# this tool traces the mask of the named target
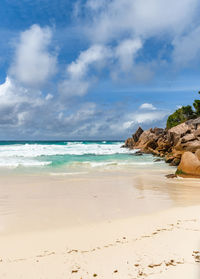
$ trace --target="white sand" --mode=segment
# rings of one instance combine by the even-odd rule
[[[45,177],[32,177],[31,182],[29,176],[11,178],[3,177],[0,184],[1,196],[0,216],[1,220],[0,255],[0,278],[19,279],[57,279],[67,278],[87,279],[96,277],[109,279],[114,278],[124,279],[129,278],[143,278],[162,279],[167,278],[196,279],[200,278],[200,207],[198,203],[200,185],[198,180],[166,180],[163,175],[156,176],[150,175],[146,176],[138,174],[134,179],[130,176],[121,174],[117,176],[99,177],[83,177],[79,180],[72,178],[57,177],[50,180]],[[148,215],[142,203],[148,210]],[[45,215],[48,220],[45,224]],[[184,208],[179,206],[185,204]],[[48,219],[52,216],[52,221]],[[68,212],[71,207],[72,211]]]
[[[1,251],[0,278],[46,278],[51,279],[60,278],[93,278],[94,273],[99,278],[184,278],[197,279],[200,275],[200,263],[197,262],[200,256],[200,216],[199,218],[200,206],[183,208],[169,210],[165,212],[154,214],[150,216],[137,217],[130,219],[114,221],[110,223],[93,224],[80,228],[55,231],[50,231],[2,237],[0,243]]]

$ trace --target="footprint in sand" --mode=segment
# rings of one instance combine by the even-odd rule
[[[75,249],[74,249],[72,250],[71,250],[67,252],[68,254],[73,253],[77,253],[79,251]]]
[[[195,260],[195,262],[200,263],[200,251],[193,251],[192,257],[193,256]]]
[[[158,267],[162,265],[162,263],[158,263],[160,264],[152,264],[148,265],[149,268],[153,268]]]

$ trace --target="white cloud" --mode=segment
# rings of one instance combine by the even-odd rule
[[[130,36],[142,36],[144,39],[152,36],[162,35],[164,33],[172,33],[170,36],[181,32],[186,29],[193,19],[198,4],[198,0],[184,0],[180,1],[168,0],[134,0],[136,1],[128,0],[114,0],[112,1],[107,1],[103,10],[101,5],[99,8],[99,13],[93,13],[89,11],[91,20],[88,28],[91,40],[97,42],[109,42],[122,36],[125,34],[130,34]],[[88,2],[90,7],[93,6],[98,10],[97,0],[89,0]]]
[[[189,33],[185,35],[181,36],[175,38],[173,42],[174,50],[172,55],[174,63],[179,67],[190,66],[191,62],[193,64],[199,63],[200,57],[200,26],[198,26],[198,27]]]
[[[14,80],[7,76],[5,82],[2,84],[0,84],[0,88],[1,106],[7,105],[11,105],[23,103],[27,102],[28,103],[33,103],[33,105],[38,105],[36,104],[40,103],[40,94],[37,90],[34,95],[33,97],[29,90],[21,86]]]
[[[94,45],[85,51],[81,52],[78,58],[75,62],[73,62],[67,67],[67,71],[70,77],[75,79],[79,79],[87,75],[88,70],[91,65],[101,62],[107,58],[109,57],[109,52],[107,48],[101,45]]]
[[[86,50],[81,52],[77,59],[67,66],[66,71],[66,77],[59,85],[59,91],[64,97],[82,96],[86,94],[95,80],[97,80],[97,74],[105,68],[110,71],[111,77],[118,79],[123,72],[127,75],[134,75],[133,70],[134,66],[135,66],[135,76],[138,69],[138,66],[134,65],[134,60],[137,54],[138,50],[142,47],[142,43],[140,39],[128,39],[122,41],[116,46],[106,46],[97,44],[91,46]],[[146,76],[144,69],[143,76]]]
[[[188,34],[195,25],[195,21],[198,15],[197,10],[199,4],[199,0],[181,0],[183,1],[165,0],[115,0],[109,1],[87,0],[85,4],[79,2],[84,20],[83,25],[83,29],[91,42],[91,46],[85,51],[81,53],[77,59],[67,67],[68,77],[61,85],[61,91],[66,93],[66,95],[78,95],[83,96],[90,87],[91,82],[88,78],[87,74],[90,70],[92,64],[96,64],[100,60],[99,56],[104,57],[104,64],[112,79],[116,81],[123,81],[144,83],[152,79],[159,68],[168,65],[165,56],[146,61],[142,57],[145,44],[149,38],[156,38],[162,41],[166,41],[174,47],[177,41],[173,38],[182,38],[183,34]],[[178,49],[182,53],[187,52],[187,43],[185,42],[182,47],[177,47],[177,52],[174,59],[178,60]],[[193,50],[193,54],[188,55],[195,57],[197,52],[198,38],[189,50]],[[187,59],[187,54],[183,60]],[[94,69],[93,76],[96,74]],[[179,55],[181,61],[182,55]],[[163,50],[159,49],[160,53]]]
[[[21,33],[19,42],[16,49],[15,57],[14,62],[10,70],[11,75],[24,85],[32,87],[37,87],[42,85],[55,73],[56,69],[56,57],[50,53],[48,49],[50,45],[52,37],[52,33],[49,27],[43,28],[37,25],[33,25],[31,28]]]
[[[159,122],[163,120],[169,115],[169,111],[161,110],[157,110],[159,111],[155,111],[149,112],[151,111],[142,112],[136,111],[138,112],[128,114],[127,117],[128,120],[124,121],[123,126],[124,129],[127,129],[132,128],[137,125],[146,125],[151,124],[155,122]],[[145,109],[149,110],[148,108]]]
[[[96,0],[88,0],[86,3],[86,7],[94,11],[97,11],[102,8],[106,5],[106,0],[100,0],[102,1]]]
[[[134,116],[134,121],[139,124],[146,123],[151,123],[155,121],[163,119],[166,115],[168,115],[169,112],[163,111],[158,111],[156,112],[152,112],[138,113],[138,114]]]
[[[153,104],[147,103],[143,103],[140,107],[140,109],[154,110],[156,110],[156,108]]]
[[[9,73],[10,77],[0,87],[1,102],[0,107],[0,125],[7,127],[12,126],[11,132],[13,136],[19,125],[29,138],[32,132],[37,133],[38,137],[67,137],[80,138],[101,137],[119,138],[129,134],[138,124],[146,126],[159,123],[166,118],[168,112],[155,108],[151,103],[144,103],[134,113],[125,108],[121,109],[114,105],[107,109],[93,103],[85,103],[81,105],[79,102],[71,101],[69,97],[77,97],[84,96],[101,74],[110,75],[125,82],[146,81],[152,77],[154,70],[154,61],[146,61],[153,56],[141,52],[146,50],[146,43],[149,38],[154,38],[174,47],[173,58],[175,64],[183,67],[198,57],[200,28],[195,25],[196,9],[199,0],[184,0],[180,1],[164,0],[116,0],[108,1],[88,0],[84,9],[86,13],[84,19],[89,19],[87,26],[79,27],[86,30],[89,40],[89,48],[77,55],[76,59],[67,65],[63,77],[58,86],[60,95],[56,96],[55,92],[47,87],[42,95],[41,90],[56,71],[56,56],[50,50],[52,39],[52,32],[50,28],[42,28],[36,24],[21,34],[16,50],[15,57]],[[45,94],[49,91],[53,94]],[[80,9],[77,14],[81,13]]]
[[[66,79],[62,81],[59,85],[59,90],[63,96],[68,97],[78,96],[82,96],[87,93],[87,92],[91,85],[93,81],[93,79],[88,74],[91,69],[91,68],[95,68],[97,70],[103,66],[105,62],[105,60],[109,58],[110,57],[110,53],[109,49],[101,45],[93,45],[88,49],[84,51],[82,51],[77,59],[67,66],[66,73]]]
[[[0,96],[1,100],[0,107],[0,119],[1,117],[0,125],[13,126],[17,127],[25,124],[26,120],[29,116],[32,110],[34,110],[39,107],[43,106],[44,102],[41,95],[40,91],[31,91],[18,84],[16,81],[9,77],[7,77],[4,83],[0,85]]]
[[[86,94],[87,93],[89,88],[91,84],[91,82],[80,79],[65,79],[67,80],[63,80],[58,86],[58,89],[61,94],[62,99],[65,98],[78,96],[82,96]]]
[[[119,56],[119,63],[114,66],[111,72],[111,76],[116,80],[121,76],[120,71],[125,72],[129,72],[128,79],[132,76],[132,80],[142,82],[150,80],[154,75],[154,71],[160,69],[162,64],[164,68],[168,63],[165,56],[161,57],[154,61],[147,61],[142,63],[138,62],[133,65],[134,57],[138,55],[138,51],[143,49],[146,41],[150,38],[156,38],[174,47],[174,51],[172,57],[175,63],[182,67],[188,66],[189,63],[194,61],[198,54],[200,49],[199,44],[200,33],[198,25],[198,12],[200,5],[198,0],[184,0],[180,1],[168,0],[118,0],[106,1],[88,0],[85,5],[88,22],[86,32],[92,44],[100,43],[107,45],[117,45],[116,52]],[[135,48],[133,42],[138,43]],[[167,50],[163,48],[163,53]],[[160,54],[162,49],[159,49]],[[126,78],[123,75],[122,79]],[[173,67],[173,62],[171,66]]]
[[[138,50],[142,48],[142,43],[140,39],[129,39],[122,41],[116,48],[116,56],[119,61],[120,67],[121,65],[121,70],[125,72],[132,70],[133,64],[134,59],[138,51]]]
[[[53,99],[53,95],[51,94],[47,94],[45,98],[47,101]]]
[[[22,111],[24,112],[19,112],[17,116],[17,117],[18,126],[21,126],[25,124],[27,120],[27,119],[29,116],[29,112],[27,111]]]
[[[52,34],[50,28],[42,28],[37,25],[33,25],[31,28],[21,33],[19,42],[16,46],[15,56],[8,75],[4,83],[0,85],[0,95],[1,99],[0,108],[0,125],[7,129],[10,127],[13,129],[18,129],[19,127],[23,127],[24,131],[31,128],[25,125],[31,124],[34,127],[37,117],[41,122],[45,122],[45,118],[48,114],[47,107],[50,103],[54,95],[47,94],[45,98],[41,92],[41,88],[44,84],[52,75],[55,71],[56,65],[56,57],[49,53],[48,48],[51,42]],[[40,111],[44,109],[44,113]],[[20,130],[20,134],[24,132]]]
[[[152,123],[159,123],[168,115],[167,111],[158,110],[154,111],[149,111],[148,106],[144,106],[143,111],[139,110],[135,112],[126,111],[126,108],[121,108],[114,105],[110,108],[101,107],[97,104],[90,102],[80,104],[76,103],[62,104],[59,99],[52,98],[50,93],[44,96],[39,91],[27,89],[21,86],[14,80],[8,77],[4,84],[0,84],[0,95],[1,99],[0,110],[0,127],[4,129],[4,133],[5,137],[20,137],[31,138],[35,137],[44,138],[83,138],[95,139],[108,137],[112,139],[128,137],[138,125],[152,125]]]
[[[77,124],[82,121],[89,120],[87,119],[95,115],[96,109],[96,104],[94,103],[84,103],[74,114],[67,117],[65,117],[65,121],[71,123],[77,123]]]

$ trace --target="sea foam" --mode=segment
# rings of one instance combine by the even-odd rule
[[[90,144],[86,144],[75,142],[71,142],[65,145],[59,145],[51,144],[53,145],[33,144],[27,144],[21,145],[23,144],[13,145],[4,145],[0,146],[0,157],[32,157],[30,158],[41,156],[65,155],[84,155],[88,154],[95,155],[106,155],[121,154],[125,154],[134,153],[134,150],[131,151],[127,149],[121,147],[122,143],[106,144],[100,144],[94,143]]]
[[[52,160],[56,160],[54,156],[63,156],[67,155],[72,156],[82,156],[86,155],[97,156],[109,155],[126,154],[131,154],[135,152],[135,150],[129,150],[121,147],[123,143],[121,142],[108,142],[105,141],[101,142],[62,142],[62,144],[49,143],[47,144],[42,143],[6,144],[0,145],[0,167],[36,166],[41,166],[50,165],[52,162]],[[94,162],[91,166],[98,165],[104,165],[104,162],[98,163],[100,164]],[[52,156],[52,158],[48,158]]]

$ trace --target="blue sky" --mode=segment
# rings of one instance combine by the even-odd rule
[[[200,5],[198,0],[147,0],[83,0],[72,1],[66,0],[1,0],[0,16],[0,139],[123,139],[132,134],[139,125],[146,129],[155,126],[164,127],[168,115],[182,105],[192,104],[193,100],[199,97],[197,93],[200,89],[200,20],[199,15]]]

